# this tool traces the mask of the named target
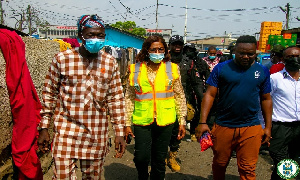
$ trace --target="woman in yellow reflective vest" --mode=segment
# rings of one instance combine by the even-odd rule
[[[185,134],[185,120],[187,112],[186,101],[183,89],[181,83],[181,79],[178,65],[171,62],[166,43],[162,37],[158,36],[150,36],[145,41],[140,52],[136,58],[138,63],[130,65],[129,70],[129,82],[125,96],[126,98],[127,117],[126,126],[126,141],[129,135],[135,138],[135,147],[134,160],[138,173],[138,180],[147,180],[149,175],[148,166],[151,161],[151,166],[150,179],[161,180],[165,179],[165,159],[167,155],[168,149],[174,123],[177,116],[180,126],[178,134],[178,139],[182,139]],[[134,135],[131,129],[132,123],[134,128]]]

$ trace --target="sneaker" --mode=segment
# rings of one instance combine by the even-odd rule
[[[232,151],[231,157],[234,158],[236,158],[236,151]]]
[[[197,142],[197,139],[194,133],[193,135],[192,133],[191,138],[192,143],[193,142]]]

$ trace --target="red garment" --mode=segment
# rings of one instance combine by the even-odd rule
[[[276,64],[275,64],[271,66],[270,70],[270,74],[273,74],[280,71],[284,69],[285,65],[281,62]]]
[[[21,38],[15,32],[4,29],[0,29],[0,46],[6,62],[6,80],[13,120],[12,147],[12,156],[15,164],[19,169],[19,179],[34,179],[39,180],[43,179],[43,175],[39,159],[36,154],[37,146],[37,133],[38,135],[37,127],[41,118],[40,115],[41,105],[28,69],[25,57],[25,45]]]
[[[72,45],[71,46],[72,48],[79,47],[80,47],[80,44],[79,44],[77,39],[73,38],[63,38],[63,41],[68,43]]]

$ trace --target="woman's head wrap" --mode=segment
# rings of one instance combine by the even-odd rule
[[[105,28],[105,26],[103,20],[97,15],[82,15],[78,20],[77,24],[78,30],[79,33],[83,31],[83,29],[88,28],[96,27],[100,27]]]

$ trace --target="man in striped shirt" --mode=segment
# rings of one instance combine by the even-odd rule
[[[54,169],[54,179],[63,179],[76,178],[76,161],[80,159],[80,165],[83,179],[100,179],[105,156],[108,152],[109,147],[108,126],[109,121],[107,109],[109,110],[110,119],[115,131],[115,141],[116,157],[121,157],[125,151],[124,133],[125,115],[125,106],[123,91],[117,63],[115,59],[110,55],[100,50],[104,47],[105,31],[105,26],[101,18],[96,15],[82,15],[78,21],[78,36],[82,41],[82,46],[74,49],[69,49],[56,55],[51,64],[45,82],[45,86],[43,90],[43,108],[41,112],[42,119],[39,128],[39,135],[38,144],[42,152],[49,150],[49,143],[50,139],[48,130],[52,118],[54,122],[54,134],[52,152],[55,164]]]

